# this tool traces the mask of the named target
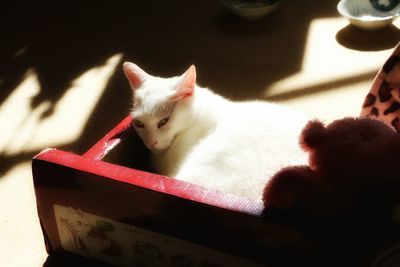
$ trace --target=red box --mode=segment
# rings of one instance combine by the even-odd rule
[[[138,138],[132,131],[129,115],[82,156],[56,149],[47,149],[34,157],[32,165],[38,212],[46,243],[47,250],[50,255],[72,253],[85,256],[92,259],[118,265],[141,264],[145,266],[258,266],[277,263],[309,262],[316,249],[310,236],[294,228],[266,218],[262,204],[234,195],[207,189],[182,181],[110,162],[118,161],[125,165],[146,164],[146,151],[140,149]]]
[[[264,208],[262,204],[237,196],[208,189],[181,181],[138,169],[148,169],[146,150],[131,129],[131,117],[127,117],[84,154],[79,155],[56,149],[46,149],[33,158],[32,167],[38,211],[50,262],[60,260],[70,266],[80,264],[90,265],[145,266],[323,266],[369,266],[381,252],[388,248],[388,259],[379,258],[380,262],[388,261],[392,255],[393,246],[400,243],[400,232],[398,227],[371,228],[368,223],[361,225],[338,225],[296,217],[292,218]]]

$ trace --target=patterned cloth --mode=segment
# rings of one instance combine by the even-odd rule
[[[376,118],[390,125],[400,133],[400,43],[399,43],[392,54],[378,73],[374,80],[370,91],[366,97],[360,115],[363,117],[369,117]]]

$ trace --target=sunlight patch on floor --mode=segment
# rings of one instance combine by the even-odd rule
[[[54,104],[54,112],[49,116],[43,116],[53,104],[49,101],[45,101],[32,108],[31,103],[32,99],[40,92],[40,87],[37,76],[34,69],[28,71],[23,81],[6,100],[0,108],[0,124],[5,126],[0,134],[0,150],[5,155],[13,155],[23,152],[27,152],[40,150],[47,147],[54,147],[73,142],[81,135],[85,125],[104,91],[110,78],[120,64],[122,54],[116,54],[108,59],[104,65],[95,67],[87,71],[71,83],[72,85],[64,94],[60,100]]]
[[[324,92],[319,92],[297,98],[280,101],[280,103],[291,107],[302,112],[310,118],[315,119],[320,119],[325,122],[330,122],[334,120],[349,116],[353,117],[358,116],[361,110],[362,104],[367,93],[366,92],[372,84],[368,81],[341,87],[337,89]]]
[[[22,82],[12,91],[0,106],[0,124],[2,128],[0,135],[0,156],[17,159],[9,169],[0,167],[0,224],[2,228],[0,232],[0,240],[7,240],[7,242],[0,242],[0,259],[7,259],[8,266],[42,266],[47,257],[42,233],[37,215],[30,160],[24,160],[27,156],[22,156],[19,163],[19,156],[32,154],[31,158],[39,151],[48,147],[56,147],[76,141],[82,133],[87,122],[105,90],[109,80],[121,63],[122,54],[116,54],[108,59],[104,64],[95,67],[87,71],[70,83],[73,85],[68,89],[57,102],[53,103],[49,100],[44,100],[36,105],[32,105],[32,101],[40,95],[41,89],[36,69],[29,69],[22,78]],[[55,112],[47,113],[51,107]],[[16,56],[25,51],[21,50]],[[24,255],[20,257],[14,255]]]
[[[318,87],[328,83],[334,84],[338,81],[355,79],[357,83],[361,82],[356,78],[367,76],[371,73],[377,73],[383,64],[386,58],[388,58],[392,49],[369,52],[353,50],[337,44],[335,39],[337,33],[348,25],[347,20],[338,16],[337,18],[326,18],[316,19],[311,22],[306,41],[305,49],[302,66],[300,72],[288,77],[273,84],[265,90],[264,98],[276,96],[281,94],[285,94],[309,87]]]
[[[30,161],[15,165],[8,173],[8,175],[0,179],[0,223],[1,227],[0,236],[0,240],[6,240],[9,242],[0,242],[0,259],[7,259],[7,266],[42,266],[47,256],[42,233],[40,229],[39,220],[37,216],[36,203],[33,187],[33,181],[31,177]],[[10,257],[10,255],[23,255],[23,257]],[[11,203],[10,200],[18,200]],[[14,191],[18,187],[18,192]]]
[[[0,133],[0,151],[5,153],[17,150],[15,143],[20,140],[19,135],[24,132],[26,132],[25,125],[26,119],[33,116],[36,117],[36,113],[40,112],[46,105],[46,103],[44,103],[35,110],[31,110],[30,104],[30,100],[36,96],[40,92],[40,88],[37,76],[34,71],[30,68],[24,76],[22,81],[6,99],[0,108],[0,124],[5,126]],[[19,144],[20,147],[23,144]]]

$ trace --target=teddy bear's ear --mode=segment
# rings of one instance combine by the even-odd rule
[[[324,142],[326,138],[325,137],[326,129],[323,123],[317,120],[312,120],[314,121],[309,121],[304,128],[300,136],[300,146],[306,151],[312,150],[320,145]]]

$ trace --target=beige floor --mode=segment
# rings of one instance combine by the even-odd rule
[[[81,153],[85,150],[129,112],[130,91],[121,71],[121,62],[128,60],[134,61],[153,74],[167,76],[183,72],[191,63],[195,63],[198,69],[199,83],[235,100],[254,98],[276,101],[293,107],[313,117],[328,121],[346,116],[356,116],[375,75],[400,39],[399,24],[377,32],[364,32],[348,26],[348,22],[337,14],[335,1],[308,0],[304,1],[283,1],[278,10],[263,20],[249,22],[238,19],[232,15],[217,1],[158,1],[158,8],[151,3],[121,3],[55,7],[44,6],[31,13],[31,7],[18,7],[2,10],[5,14],[0,20],[3,26],[0,44],[0,186],[0,266],[43,266],[47,259],[36,211],[30,164],[31,157],[46,147],[55,147]]]

